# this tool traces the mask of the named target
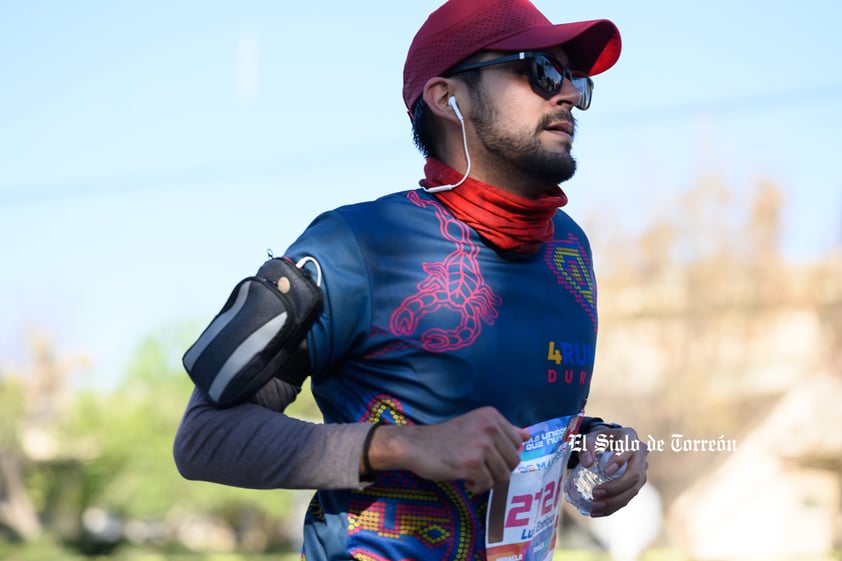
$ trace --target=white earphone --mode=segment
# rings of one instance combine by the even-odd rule
[[[467,143],[467,138],[465,125],[463,116],[453,95],[448,98],[448,103],[453,110],[460,123],[467,168],[464,175],[457,183],[438,186],[436,187],[424,188],[429,193],[433,193],[451,190],[462,184],[469,176],[471,168],[471,161]]]
[[[455,96],[450,96],[448,100],[448,104],[450,105],[460,122],[464,121],[463,117],[456,101]]]

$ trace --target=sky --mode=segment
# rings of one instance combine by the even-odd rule
[[[59,357],[88,357],[91,365],[74,373],[77,385],[105,387],[120,378],[141,340],[182,324],[201,327],[213,318],[238,280],[255,272],[270,250],[279,256],[320,211],[417,186],[424,161],[414,147],[401,93],[403,60],[414,33],[440,1],[266,1],[226,2],[145,0],[141,2],[3,0],[0,7],[0,372],[26,370],[32,333],[49,336]],[[840,4],[824,0],[679,3],[663,1],[533,2],[554,22],[607,18],[617,23],[623,38],[623,53],[613,69],[597,77],[591,110],[580,112],[573,151],[579,165],[576,176],[563,186],[571,201],[565,210],[598,233],[602,226],[636,231],[676,208],[676,201],[701,174],[713,172],[741,197],[749,196],[760,177],[774,181],[785,193],[783,251],[789,260],[810,263],[842,248],[842,175],[837,164],[842,115],[842,43],[839,32]]]

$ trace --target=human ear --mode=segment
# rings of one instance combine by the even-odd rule
[[[447,78],[437,77],[429,80],[425,85],[422,93],[422,97],[429,108],[439,118],[458,123],[462,118],[456,99],[456,82]]]

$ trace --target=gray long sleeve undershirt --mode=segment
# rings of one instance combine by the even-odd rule
[[[359,465],[363,442],[371,426],[366,424],[323,424],[307,422],[286,415],[282,412],[296,397],[298,388],[274,379],[252,398],[253,402],[222,409],[214,407],[198,390],[194,390],[176,434],[174,445],[174,460],[179,471],[186,479],[208,481],[233,486],[258,489],[284,488],[289,489],[359,489],[367,484],[359,478]]]

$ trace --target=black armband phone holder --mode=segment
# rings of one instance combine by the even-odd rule
[[[320,288],[321,274],[318,262],[311,257],[306,257],[296,263],[284,256],[267,260],[254,276],[245,278],[237,284],[223,307],[184,355],[182,362],[192,381],[214,405],[225,406],[245,401],[274,377],[278,377],[299,387],[309,373],[300,367],[301,347],[308,331],[322,310],[323,300]],[[315,281],[303,267],[306,262],[312,262],[319,272]]]

